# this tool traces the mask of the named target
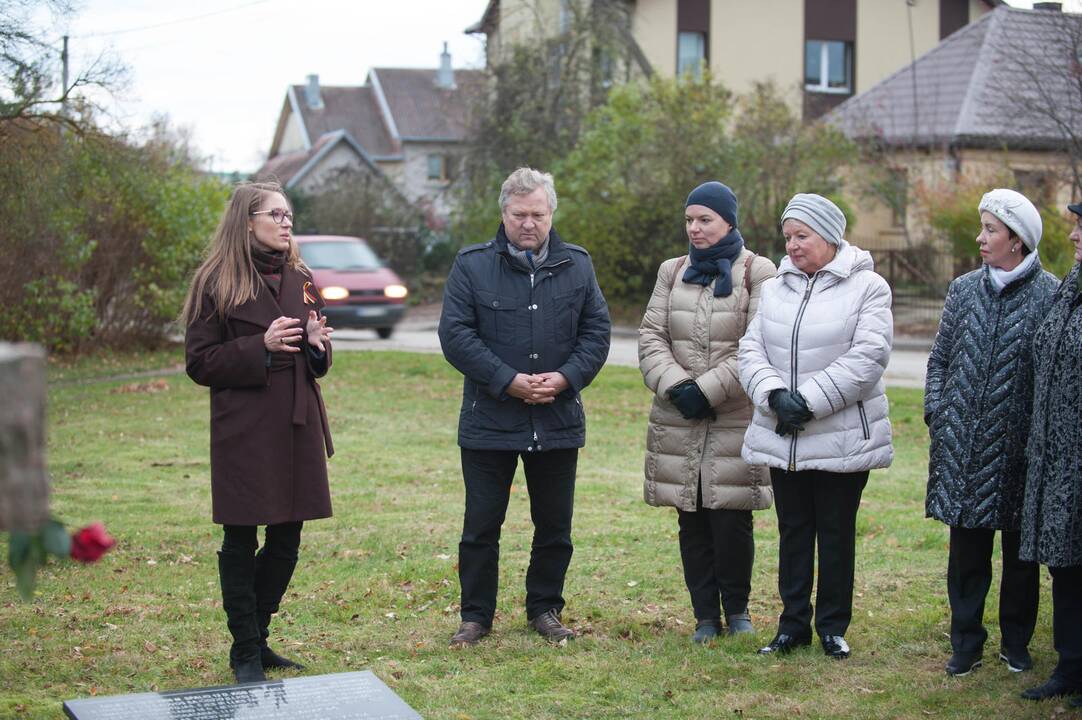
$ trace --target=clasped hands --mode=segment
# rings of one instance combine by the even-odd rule
[[[559,372],[554,371],[534,374],[517,373],[505,392],[511,396],[522,400],[529,405],[548,404],[554,402],[557,396],[569,387],[568,380]]]
[[[266,349],[271,352],[299,352],[300,348],[293,345],[299,341],[306,333],[308,343],[321,352],[325,350],[324,343],[329,341],[333,332],[333,328],[326,326],[326,316],[319,316],[314,310],[309,312],[308,318],[304,328],[300,327],[301,320],[285,316],[275,319],[268,328],[264,335],[264,344]]]
[[[684,419],[708,419],[712,421],[716,419],[716,414],[708,400],[694,380],[688,379],[670,388],[666,393],[669,399],[676,407]]]
[[[775,429],[776,433],[782,436],[804,430],[804,423],[813,418],[813,414],[810,410],[804,397],[799,392],[781,388],[770,391],[768,403],[778,417],[778,422]]]

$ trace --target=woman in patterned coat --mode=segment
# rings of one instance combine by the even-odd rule
[[[948,290],[944,311],[928,362],[925,396],[925,421],[930,427],[931,445],[925,514],[950,526],[947,590],[951,611],[952,656],[945,667],[947,674],[962,677],[981,664],[987,633],[982,623],[985,600],[992,578],[991,556],[996,530],[1001,533],[1003,571],[1000,586],[1000,658],[1013,673],[1032,668],[1028,647],[1037,619],[1039,580],[1038,565],[1018,560],[1022,499],[1025,481],[1025,453],[1032,399],[1031,339],[1059,280],[1042,269],[1037,250],[1043,226],[1037,209],[1021,193],[999,188],[984,195],[978,209],[982,228],[976,239],[984,265],[954,280]]]
[[[1082,260],[1082,203],[1067,206],[1074,215],[1075,225],[1070,237],[1075,246],[1075,265],[1059,287],[1033,338],[1034,372],[1034,393],[1031,432],[1027,448],[1028,468],[1022,518],[1020,557],[1025,560],[1047,565],[1052,576],[1053,640],[1060,659],[1048,682],[1023,692],[1021,697],[1034,700],[1082,693],[1082,286],[1079,279]],[[1082,696],[1072,700],[1073,707],[1082,707]]]
[[[754,554],[752,510],[769,508],[773,498],[765,473],[747,465],[740,457],[741,440],[751,416],[751,406],[739,383],[736,358],[738,343],[757,308],[761,284],[775,274],[773,262],[746,249],[737,227],[737,201],[731,190],[720,182],[708,182],[693,190],[686,201],[685,222],[689,243],[688,254],[663,262],[639,331],[640,368],[646,385],[655,395],[649,418],[645,471],[644,498],[649,505],[677,508],[681,560],[697,623],[693,641],[704,643],[720,634],[723,608],[729,635],[753,630],[747,610]]]

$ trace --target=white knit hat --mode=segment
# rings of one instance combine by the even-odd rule
[[[1018,236],[1026,247],[1032,251],[1036,249],[1042,237],[1043,225],[1039,212],[1032,202],[1020,193],[1011,189],[998,188],[992,190],[984,195],[979,205],[978,212],[989,212],[1000,220]]]

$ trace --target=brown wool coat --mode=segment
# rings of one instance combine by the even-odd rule
[[[263,525],[330,517],[331,507],[325,458],[334,454],[326,413],[316,378],[326,374],[332,359],[328,344],[325,364],[313,362],[308,352],[273,354],[273,368],[267,368],[264,334],[273,320],[284,315],[306,321],[310,309],[320,310],[324,302],[313,284],[308,289],[310,302],[306,302],[304,286],[311,279],[300,271],[284,267],[279,298],[262,285],[256,298],[241,305],[220,321],[211,297],[204,295],[202,316],[188,327],[185,338],[187,374],[197,383],[211,388],[211,470],[213,521],[220,524]]]
[[[645,471],[644,498],[648,504],[695,511],[699,478],[701,473],[703,507],[710,509],[758,510],[770,507],[773,497],[767,472],[747,465],[740,457],[743,440],[753,409],[741,386],[737,370],[737,346],[757,308],[762,283],[775,275],[775,266],[767,257],[755,256],[746,248],[732,266],[732,293],[727,297],[714,297],[712,283],[706,286],[681,282],[688,256],[667,260],[659,267],[658,278],[639,330],[639,359],[645,384],[655,395],[649,417]],[[687,378],[695,380],[718,416],[715,421],[684,419],[665,393]],[[750,283],[744,280],[750,264]]]

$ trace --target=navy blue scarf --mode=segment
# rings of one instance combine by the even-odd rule
[[[732,283],[731,272],[732,264],[740,255],[744,247],[744,241],[738,230],[734,228],[714,245],[704,249],[697,249],[689,242],[689,265],[683,276],[683,282],[706,286],[716,279],[714,290],[714,297],[726,297],[732,293]]]

